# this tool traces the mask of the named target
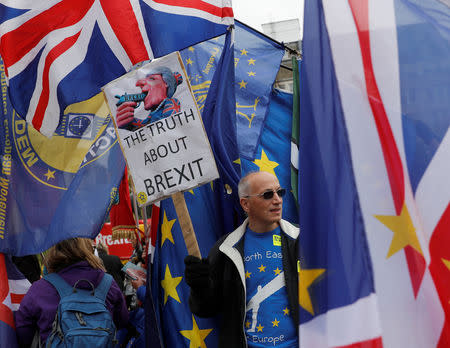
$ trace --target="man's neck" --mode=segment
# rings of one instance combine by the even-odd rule
[[[257,233],[263,233],[271,231],[278,227],[280,225],[279,222],[280,221],[269,224],[265,223],[258,223],[254,221],[249,220],[248,227],[253,231]]]

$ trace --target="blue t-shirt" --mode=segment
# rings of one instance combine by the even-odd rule
[[[247,292],[245,330],[249,347],[298,347],[297,329],[291,316],[291,310],[289,306],[283,269],[282,258],[280,228],[278,227],[272,231],[264,233],[256,233],[247,227],[244,248],[244,262]]]

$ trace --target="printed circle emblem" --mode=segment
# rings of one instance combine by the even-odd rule
[[[147,194],[144,192],[139,192],[137,196],[137,198],[138,202],[142,205],[143,204],[147,201]]]
[[[80,137],[88,131],[89,131],[88,128],[91,124],[92,123],[90,118],[84,115],[77,115],[70,119],[68,126],[68,129],[70,133],[70,135]]]

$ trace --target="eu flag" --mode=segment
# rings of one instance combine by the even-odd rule
[[[281,186],[287,189],[287,193],[283,198],[283,219],[298,225],[298,211],[294,194],[290,188],[291,179],[290,162],[290,158],[291,144],[290,136],[292,125],[292,116],[293,94],[274,89],[270,96],[270,103],[264,126],[260,136],[260,141],[253,159],[241,158],[242,176],[251,171],[266,171],[276,176]]]
[[[212,80],[209,94],[203,112],[204,123],[221,177],[213,182],[184,193],[186,201],[197,238],[202,256],[206,257],[210,248],[220,236],[234,229],[237,219],[235,207],[237,207],[237,182],[239,178],[239,166],[234,162],[238,157],[235,134],[234,92],[233,80],[234,76],[233,55],[233,47],[231,43],[231,34],[227,33],[224,49],[219,61],[218,67]],[[153,277],[152,282],[154,298],[160,317],[162,334],[165,346],[217,346],[217,327],[213,319],[204,319],[196,317],[191,313],[188,305],[189,287],[183,280],[184,270],[183,260],[187,252],[178,220],[172,201],[167,199],[160,202],[160,225],[153,266]]]
[[[236,130],[238,147],[240,156],[251,160],[255,157],[266,118],[271,97],[271,91],[285,51],[281,45],[266,37],[249,27],[237,21],[235,25],[235,36],[234,55],[235,77],[234,84],[236,108]],[[180,52],[183,58],[197,102],[201,111],[204,106],[208,90],[224,45],[222,36],[196,45]]]

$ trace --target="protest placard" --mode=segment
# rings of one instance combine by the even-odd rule
[[[126,74],[102,87],[111,112],[125,157],[132,177],[139,206],[143,206],[160,200],[178,192],[189,190],[218,178],[218,172],[214,159],[182,60],[178,52],[173,52]]]

